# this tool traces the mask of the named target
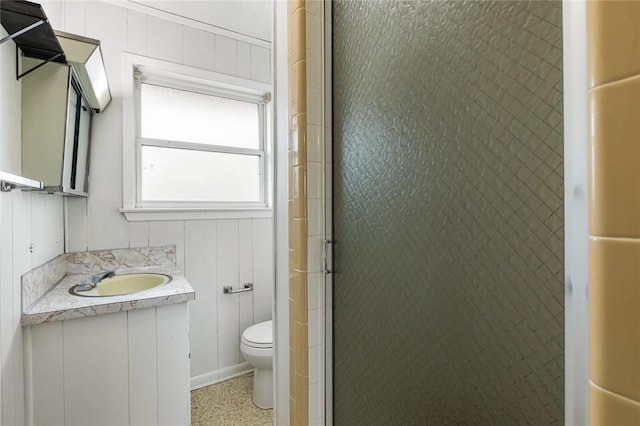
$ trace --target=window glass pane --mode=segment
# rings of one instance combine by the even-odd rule
[[[141,83],[141,137],[154,139],[179,141],[244,148],[260,149],[259,142],[259,122],[258,105],[254,103],[228,99],[215,96]]]
[[[256,202],[260,201],[261,178],[260,173],[260,156],[232,154],[151,146],[142,146],[142,171],[141,192],[142,200],[149,201],[229,201],[242,202],[251,201]]]

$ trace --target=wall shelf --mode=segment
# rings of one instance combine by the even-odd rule
[[[36,189],[43,190],[43,183],[39,181],[34,180],[20,176],[0,171],[0,192],[9,192],[15,189]]]
[[[44,61],[25,72],[20,73],[18,63],[16,61],[16,78],[19,79],[49,62],[67,63],[65,54],[49,22],[43,9],[39,4],[26,1],[16,1],[2,0],[0,4],[0,22],[9,35],[0,40],[0,44],[13,39],[16,45],[16,57],[19,49],[26,56]]]

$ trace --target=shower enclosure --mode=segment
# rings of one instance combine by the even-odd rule
[[[564,424],[564,287],[562,5],[560,1],[386,1],[364,2],[337,1],[332,4],[333,154],[333,418],[335,425],[444,424]]]

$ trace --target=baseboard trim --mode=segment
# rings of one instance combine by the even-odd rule
[[[193,390],[221,382],[246,374],[254,370],[247,362],[239,364],[230,367],[205,373],[197,376],[191,377],[190,382],[191,391]]]

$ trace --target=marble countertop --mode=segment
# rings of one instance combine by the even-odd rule
[[[171,281],[154,288],[131,294],[125,295],[101,297],[81,297],[70,294],[69,289],[75,285],[85,281],[92,275],[85,274],[72,274],[64,276],[61,280],[41,297],[25,309],[22,315],[22,325],[33,325],[45,322],[57,321],[152,307],[190,301],[195,299],[195,292],[189,283],[177,268],[169,266],[153,267],[133,268],[117,271],[117,275],[128,273],[161,273],[173,276]]]

